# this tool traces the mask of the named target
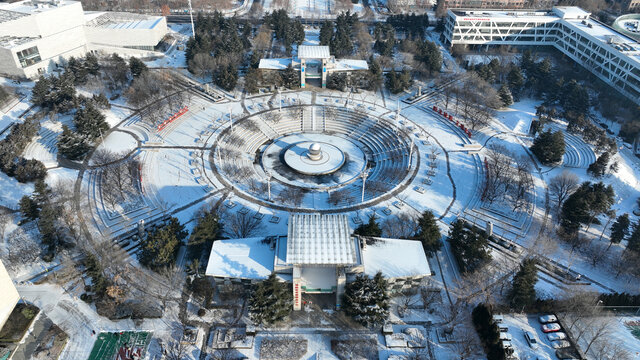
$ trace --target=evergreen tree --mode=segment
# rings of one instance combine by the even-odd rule
[[[370,237],[379,237],[382,235],[382,231],[379,225],[376,221],[375,213],[370,216],[367,224],[362,224],[355,229],[354,234],[356,235]]]
[[[333,37],[334,29],[333,23],[330,21],[324,21],[320,29],[319,37],[319,41],[320,45],[327,46],[329,46]]]
[[[626,249],[624,250],[630,250],[636,253],[640,253],[640,222],[636,223],[632,226],[632,231],[628,239],[627,238],[628,242]]]
[[[498,94],[499,97],[504,107],[506,107],[512,104],[513,104],[513,97],[510,90],[509,89],[504,83],[500,88]]]
[[[140,252],[138,258],[140,263],[154,270],[169,266],[175,262],[181,241],[186,237],[187,233],[177,219],[172,217],[167,224],[158,227],[150,231],[140,242]]]
[[[213,208],[203,212],[196,218],[196,225],[193,230],[189,239],[189,254],[199,257],[205,249],[209,249],[215,240],[219,239],[222,231],[222,225],[219,221],[219,217],[216,208]]]
[[[39,216],[39,210],[38,205],[30,196],[24,195],[19,202],[19,206],[20,212],[25,221],[29,221],[37,219]]]
[[[589,107],[589,96],[585,87],[581,85],[574,79],[568,82],[563,86],[560,98],[560,102],[565,111],[583,115],[588,113]]]
[[[331,73],[328,77],[326,86],[330,89],[343,91],[346,89],[347,85],[347,74],[345,73]]]
[[[249,299],[248,303],[249,315],[252,321],[258,325],[263,324],[269,325],[282,320],[290,314],[292,310],[292,294],[290,288],[286,283],[279,281],[273,272],[267,279],[256,285]]]
[[[371,55],[368,62],[369,68],[369,85],[368,90],[377,91],[382,85],[382,69],[378,61]]]
[[[476,230],[475,228],[470,230],[465,229],[464,221],[459,219],[453,223],[449,233],[449,237],[451,245],[452,251],[462,272],[473,272],[491,258],[488,248],[488,240],[485,233]]]
[[[527,258],[520,263],[520,268],[513,278],[512,287],[509,296],[511,306],[516,309],[527,307],[532,305],[536,299],[536,294],[535,285],[538,279],[537,277],[536,260],[532,258]]]
[[[524,78],[520,69],[516,66],[512,66],[507,76],[508,85],[512,93],[516,99],[519,98],[520,93],[525,82]]]
[[[83,62],[75,57],[72,57],[68,60],[65,71],[70,72],[74,75],[74,85],[80,85],[86,83],[88,74],[88,72]]]
[[[598,177],[602,177],[606,173],[610,159],[610,155],[607,150],[598,157],[594,163],[590,164],[587,171],[593,175],[591,176]]]
[[[629,229],[630,223],[629,216],[626,212],[625,214],[618,216],[615,222],[611,225],[610,245],[614,243],[619,244],[629,233]]]
[[[582,224],[591,224],[594,219],[599,215],[609,210],[615,198],[615,194],[611,186],[605,186],[602,182],[598,183],[585,182],[572,194],[567,199],[562,206],[561,219],[561,225],[567,234],[576,234]]]
[[[225,90],[230,91],[234,89],[237,83],[238,77],[238,73],[237,68],[234,64],[230,63],[228,65],[221,68],[216,71],[214,78],[214,83],[219,86]]]
[[[442,245],[441,239],[441,235],[440,230],[437,224],[436,219],[432,212],[427,210],[423,213],[418,222],[419,224],[419,232],[417,236],[422,243],[423,247],[425,251],[428,255],[432,255],[440,249]]]
[[[49,105],[50,99],[49,100],[52,85],[49,79],[41,75],[36,82],[32,90],[31,100],[33,104],[43,107],[47,107]]]
[[[534,141],[533,145],[530,149],[532,152],[543,164],[548,165],[561,161],[565,151],[565,145],[563,132],[559,131],[552,133],[550,129],[544,132],[541,132]]]
[[[87,102],[84,108],[78,109],[73,119],[74,124],[78,132],[90,141],[94,140],[109,129],[109,126],[105,119],[105,116],[94,106],[92,102]]]
[[[63,125],[63,132],[58,138],[57,148],[60,153],[61,154],[71,160],[76,160],[84,156],[89,149],[91,148],[91,144],[87,141],[86,137],[72,131],[65,125]]]
[[[354,318],[355,321],[367,327],[372,327],[384,323],[389,314],[389,296],[387,290],[388,284],[379,271],[373,279],[365,275],[360,275],[356,276],[355,280],[346,284],[343,302],[343,308],[346,313]]]
[[[88,73],[89,74],[94,76],[99,74],[100,66],[97,58],[94,54],[90,53],[86,54],[84,64],[86,69]]]
[[[290,64],[281,74],[281,77],[283,86],[289,89],[294,89],[300,86],[300,76],[299,72],[294,69]]]
[[[250,94],[253,94],[259,92],[259,85],[261,77],[261,73],[259,69],[250,67],[247,71],[245,78],[245,91]]]
[[[135,78],[139,76],[143,73],[148,70],[146,64],[136,57],[131,57],[129,61],[129,65],[130,71],[133,77]]]

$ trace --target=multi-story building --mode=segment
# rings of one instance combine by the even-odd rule
[[[126,55],[146,56],[160,42],[167,32],[165,17],[115,13],[85,13],[79,1],[63,0],[24,0],[18,2],[0,4],[0,74],[7,76],[32,78],[53,69],[64,60],[74,56],[83,56],[89,51],[101,51]]]
[[[555,7],[550,11],[535,11],[469,10],[449,9],[445,23],[444,40],[450,45],[476,45],[553,46],[636,103],[640,104],[640,44],[632,38],[591,18],[589,13],[577,7]]]
[[[520,9],[525,7],[529,3],[522,0],[444,0],[445,9],[460,8],[469,8],[492,9]]]

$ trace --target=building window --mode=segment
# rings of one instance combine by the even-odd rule
[[[36,46],[28,48],[21,51],[17,52],[17,56],[20,63],[23,68],[25,68],[41,61],[41,58],[38,50]]]

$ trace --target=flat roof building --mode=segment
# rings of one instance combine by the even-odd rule
[[[85,13],[79,1],[65,0],[24,0],[12,3],[0,3],[0,74],[4,76],[34,78],[41,74],[51,70],[71,57],[80,57],[91,51],[110,53],[116,53],[127,56],[147,56],[167,33],[166,21],[165,17],[118,13]]]
[[[476,10],[454,9],[448,10],[443,37],[449,45],[479,45],[552,46],[578,63],[636,103],[640,105],[640,44],[634,39],[590,17],[590,13],[578,7],[554,7],[551,11],[529,10],[514,11],[504,10]]]
[[[220,283],[243,283],[248,285],[265,279],[274,271],[281,280],[293,283],[294,310],[302,309],[302,294],[335,294],[336,306],[340,307],[342,295],[346,284],[351,278],[358,274],[373,276],[379,271],[390,281],[392,291],[400,291],[405,288],[419,285],[423,278],[432,274],[421,242],[410,240],[375,238],[360,238],[353,235],[346,215],[292,214],[289,219],[287,236],[222,240],[214,241],[206,273]]]

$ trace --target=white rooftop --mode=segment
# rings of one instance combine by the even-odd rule
[[[249,238],[222,240],[214,241],[206,271],[206,275],[217,277],[225,277],[251,279],[266,279],[273,271],[275,251],[264,240],[266,239],[262,238]]]
[[[363,60],[349,59],[335,59],[335,68],[331,70],[339,71],[362,70],[368,70],[368,65],[367,61]]]
[[[140,14],[117,12],[85,12],[85,18],[86,26],[99,28],[120,29],[152,29],[162,20],[162,16],[149,16]]]
[[[259,63],[259,69],[276,70],[285,70],[288,66],[292,64],[292,60],[289,58],[273,58],[269,59],[261,59]]]
[[[352,265],[358,262],[355,244],[351,237],[351,231],[346,215],[295,214],[294,214],[289,218],[286,260],[287,264],[308,265]]]
[[[298,46],[298,53],[297,57],[300,59],[327,59],[331,57],[330,55],[329,46],[319,46],[303,45]]]
[[[0,11],[20,13],[25,15],[29,15],[44,12],[65,6],[78,3],[78,1],[62,0],[25,0],[11,3],[0,3]],[[6,20],[0,19],[1,22]]]
[[[428,276],[432,274],[421,242],[413,240],[375,238],[375,243],[366,245],[362,252],[362,258],[364,269],[366,275],[373,276],[379,271],[387,278],[393,278],[419,276]]]
[[[592,14],[578,7],[572,6],[557,6],[552,9],[557,15],[563,19],[585,19],[587,18]]]

